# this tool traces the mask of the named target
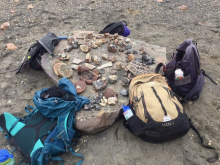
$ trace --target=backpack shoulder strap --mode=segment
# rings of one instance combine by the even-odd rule
[[[209,163],[212,163],[216,161],[216,159],[217,161],[219,157],[218,154],[217,150],[213,147],[208,146],[203,144],[204,141],[197,129],[196,129],[191,121],[191,119],[189,119],[190,123],[190,127],[195,131],[199,138],[201,142],[201,145],[206,148],[208,149],[212,149],[216,151],[216,156],[206,159]]]

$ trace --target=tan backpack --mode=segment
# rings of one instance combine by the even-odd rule
[[[141,75],[134,78],[133,79],[130,84],[129,91],[130,107],[134,115],[125,122],[125,124],[130,131],[135,135],[138,136],[144,140],[149,142],[160,143],[176,139],[184,135],[189,131],[190,127],[190,123],[186,115],[183,110],[182,106],[168,86],[165,79],[159,74],[144,74],[146,75]]]
[[[161,143],[173,140],[185,135],[189,130],[191,128],[197,133],[201,141],[202,146],[208,149],[212,149],[216,151],[216,156],[206,159],[210,163],[218,160],[218,153],[214,147],[208,146],[203,144],[203,139],[199,133],[185,113],[182,106],[168,86],[165,79],[159,74],[146,74],[135,77],[131,82],[129,89],[129,97],[130,101],[128,106],[123,106],[124,115],[126,119],[124,122],[124,126],[133,134],[148,142]]]

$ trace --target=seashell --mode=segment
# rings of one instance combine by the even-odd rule
[[[77,93],[81,93],[82,92],[86,89],[86,85],[85,81],[78,81],[74,83],[74,85],[76,89]]]
[[[57,72],[59,76],[63,77],[67,77],[68,78],[72,77],[73,73],[73,70],[65,64],[64,63],[60,65],[59,65],[57,69]]]
[[[65,66],[66,64],[62,62],[61,63],[57,63],[53,65],[53,69],[56,75],[58,75],[58,70],[59,66],[64,64]]]
[[[88,84],[94,84],[92,83],[98,79],[100,77],[95,74],[89,71],[86,72],[83,72],[81,75],[80,80],[83,81],[84,81]]]
[[[55,64],[60,63],[64,63],[60,60],[58,59],[54,59],[56,60],[52,61],[52,66],[53,68]]]

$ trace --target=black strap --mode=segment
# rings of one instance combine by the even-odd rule
[[[207,77],[210,81],[216,85],[217,85],[219,84],[215,82],[217,81],[214,81],[211,77],[207,75],[203,69],[201,69],[201,71],[205,77]]]
[[[124,23],[120,22],[122,21],[118,22],[115,23],[111,26],[107,28],[102,30],[101,33],[110,33],[111,30]]]
[[[154,87],[150,87],[154,90],[153,91],[158,99],[164,112],[165,116],[167,116],[167,113],[165,108],[162,102],[162,101],[159,96],[158,96],[156,91]]]
[[[204,141],[197,129],[196,129],[191,121],[191,119],[189,119],[190,121],[190,127],[195,131],[199,138],[201,142],[201,145],[206,148],[209,149],[214,149],[216,152],[216,156],[206,159],[209,163],[212,163],[216,161],[216,159],[217,161],[219,157],[218,154],[217,150],[213,147],[207,146],[203,144]]]
[[[159,73],[160,68],[165,65],[163,63],[159,63],[156,67],[155,69],[155,73]]]

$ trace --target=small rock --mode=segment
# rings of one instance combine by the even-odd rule
[[[15,3],[18,3],[20,1],[18,0],[14,0]]]
[[[125,49],[121,48],[120,47],[119,52],[124,52],[124,50]]]
[[[118,77],[115,75],[110,75],[108,78],[110,84],[113,84],[117,82]]]
[[[125,46],[125,49],[128,50],[132,48],[132,45],[129,45],[129,44]]]
[[[72,64],[71,67],[73,70],[77,70],[77,69],[79,65]]]
[[[85,66],[89,68],[91,70],[93,70],[96,66],[93,65],[88,63],[85,63]]]
[[[86,53],[90,51],[90,47],[87,45],[80,45],[80,48],[82,52]]]
[[[131,61],[133,61],[135,58],[134,54],[129,54],[128,56],[128,60]]]
[[[34,8],[33,5],[29,4],[27,7],[28,10],[30,10]]]
[[[112,62],[109,62],[105,64],[100,65],[102,66],[97,67],[97,69],[102,69],[103,68],[112,66]]]
[[[62,61],[69,60],[70,56],[65,54],[66,53],[61,53],[63,54],[58,54],[58,59]]]
[[[112,61],[113,63],[117,61],[117,58],[115,56],[111,56],[109,59],[109,61]]]
[[[99,79],[95,81],[94,80],[93,85],[96,91],[104,89],[106,86],[106,82],[104,81],[105,80]]]
[[[7,49],[8,51],[12,50],[16,50],[18,48],[12,43],[8,43],[7,45]]]
[[[95,44],[100,47],[100,45],[101,47],[103,43],[102,40],[97,40]]]
[[[100,75],[101,74],[105,74],[105,69],[103,68],[99,70]]]
[[[105,77],[100,78],[104,81],[106,81],[108,79]]]
[[[104,60],[108,60],[108,58],[109,58],[107,54],[102,54],[102,57],[100,57]]]
[[[3,31],[7,29],[10,25],[10,23],[8,22],[6,22],[1,25],[1,30],[3,30]]]
[[[108,99],[110,97],[118,97],[117,93],[114,92],[113,89],[109,88],[106,88],[105,92],[103,93],[103,97],[107,98]]]
[[[87,52],[85,62],[87,63],[91,63],[92,60],[91,55],[92,54],[88,53]]]
[[[134,49],[130,49],[126,51],[125,54],[137,54],[137,51],[133,50]]]
[[[126,68],[127,64],[125,63],[121,63],[121,68],[124,69]]]
[[[97,75],[100,76],[99,70],[95,69],[92,71],[92,72]]]
[[[121,62],[116,62],[113,67],[116,71],[117,70],[121,69]]]
[[[177,8],[180,10],[187,10],[188,7],[186,5],[182,5]]]
[[[88,104],[84,104],[84,110],[87,111],[93,108],[94,106],[94,105],[90,103]]]
[[[70,52],[73,48],[73,46],[69,45],[68,44],[64,50],[66,52]]]
[[[117,74],[117,70],[113,69],[111,69],[109,73],[112,75],[116,75]]]
[[[105,99],[101,99],[101,103],[99,103],[100,105],[104,107],[104,105],[105,107],[107,103],[103,100]]]
[[[108,104],[111,105],[115,105],[117,102],[117,98],[115,97],[109,97],[108,100]]]
[[[130,82],[130,79],[126,77],[123,77],[121,81],[123,81],[120,83],[124,86],[128,86]]]
[[[117,52],[117,46],[113,43],[109,43],[107,46],[108,51],[113,53]]]
[[[101,103],[97,104],[94,104],[94,105],[95,110],[99,110],[97,111],[101,110],[101,106],[99,104]]]
[[[130,43],[130,39],[128,38],[126,38],[125,41],[127,44]]]
[[[100,58],[96,56],[92,56],[92,59],[96,65],[98,65],[102,62]]]
[[[72,63],[77,64],[79,64],[83,62],[83,60],[74,58],[72,62]]]
[[[125,97],[129,96],[128,95],[128,90],[126,89],[122,89],[120,92],[121,95]]]
[[[138,62],[142,63],[142,58],[135,58],[134,60]]]
[[[103,95],[103,99],[105,103],[108,103],[108,99],[104,96]]]

